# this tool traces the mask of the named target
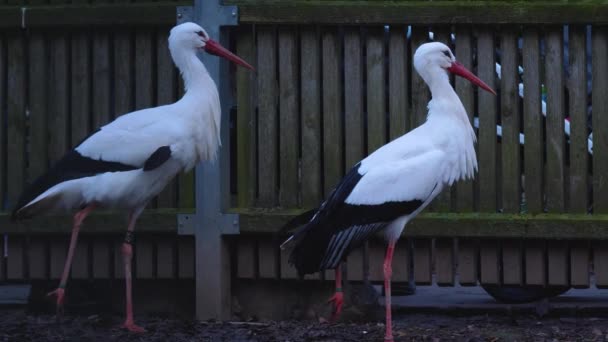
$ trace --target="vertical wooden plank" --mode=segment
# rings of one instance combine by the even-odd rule
[[[8,242],[9,236],[6,234],[2,234],[0,237],[0,281],[4,281],[6,278],[6,264],[8,253]],[[0,66],[2,66],[2,60],[0,60]],[[2,47],[1,40],[0,42],[0,48]],[[0,52],[0,56],[2,56],[2,52]],[[2,76],[1,74],[0,72],[0,76]]]
[[[388,53],[389,73],[389,118],[390,122],[389,135],[390,141],[402,135],[406,132],[410,114],[408,110],[408,102],[409,84],[408,80],[409,76],[409,54],[407,48],[407,39],[404,27],[396,26],[391,26],[390,31]]]
[[[137,278],[144,279],[149,279],[154,277],[155,270],[155,261],[153,249],[155,247],[150,239],[142,239],[137,241],[137,245],[135,249],[135,260],[136,268],[134,273]]]
[[[182,239],[178,240],[178,277],[181,279],[194,279],[194,270],[195,266],[194,262],[195,252],[194,243],[194,239],[190,237]]]
[[[458,258],[457,256],[459,281],[460,285],[465,286],[472,286],[477,285],[479,276],[478,267],[478,253],[479,253],[477,244],[471,239],[459,239],[458,240]]]
[[[547,241],[547,251],[548,285],[562,285],[566,286],[569,285],[569,276],[568,243],[565,241]]]
[[[525,136],[524,155],[525,195],[528,212],[535,214],[543,211],[543,161],[542,114],[540,84],[540,66],[539,37],[537,29],[533,27],[526,27],[524,30],[523,43],[523,67],[526,71],[524,79],[524,102],[523,106],[524,114],[524,132]]]
[[[495,284],[500,284],[499,265],[500,260],[499,257],[500,246],[499,245],[498,240],[480,240],[480,280],[482,284],[494,285]]]
[[[157,269],[157,278],[162,279],[172,279],[175,277],[176,263],[176,257],[175,250],[174,246],[175,242],[174,238],[164,237],[156,239],[156,247],[157,253],[156,257]]]
[[[63,236],[60,238],[50,240],[50,251],[49,255],[50,263],[50,279],[60,279],[64,268],[67,255],[68,243],[66,240],[67,236]]]
[[[71,46],[71,93],[70,97],[71,103],[71,145],[75,146],[89,134],[91,124],[90,120],[91,114],[90,96],[91,90],[90,65],[90,45],[89,34],[85,32],[77,32],[72,35]]]
[[[410,268],[409,266],[410,262],[408,243],[408,241],[404,239],[404,240],[397,244],[394,251],[393,261],[392,268],[392,281],[397,282],[406,282],[409,280]],[[384,259],[381,259],[377,261],[380,261]]]
[[[106,279],[110,278],[110,247],[109,242],[105,239],[100,238],[93,241],[93,246],[92,275],[94,279]],[[122,260],[122,258],[115,255],[114,258],[115,262],[119,264],[119,267],[114,268],[115,277],[117,278],[121,277],[124,278],[124,270],[122,266],[122,261],[116,261],[118,260]],[[118,249],[119,254],[121,249]]]
[[[546,277],[545,246],[544,240],[527,240],[525,243],[525,279],[527,285],[540,285],[542,286],[546,284]]]
[[[432,281],[432,259],[431,261],[432,253],[431,254],[432,247],[431,245],[432,241],[431,239],[416,239],[414,242],[414,273],[415,281],[417,285],[430,285]]]
[[[414,72],[415,68],[412,68],[413,72],[412,73],[411,99],[412,103],[412,120],[411,129],[416,127],[425,122],[427,114],[427,106],[430,99],[430,92],[427,85],[418,73],[419,72]],[[412,50],[412,57],[414,54],[418,47],[426,42],[428,38],[428,29],[424,27],[412,27],[412,34],[411,42]]]
[[[592,80],[593,142],[593,212],[596,214],[600,213],[604,214],[608,212],[608,182],[605,178],[608,173],[608,69],[606,61],[608,61],[608,32],[606,27],[602,26],[594,26],[592,30],[592,65],[593,75]]]
[[[564,113],[564,105],[563,56],[562,33],[562,26],[549,29],[546,33],[545,38],[545,85],[547,94],[546,137],[546,185],[547,209],[551,212],[562,212],[565,208],[565,192],[564,169],[565,164]]]
[[[517,240],[505,240],[502,244],[502,261],[503,283],[507,285],[523,285],[523,261],[521,247],[521,242]]]
[[[69,92],[68,83],[69,82],[68,49],[66,35],[60,34],[58,35],[53,35],[50,41],[49,89],[49,98],[53,100],[49,102],[48,114],[49,134],[49,158],[52,164],[60,159],[70,147],[69,140],[71,134],[68,130],[69,124]]]
[[[237,202],[239,207],[249,207],[254,204],[256,179],[256,139],[255,106],[253,101],[255,86],[255,74],[243,68],[236,68],[236,77],[237,121],[237,185],[238,197]],[[246,26],[239,29],[236,38],[236,51],[239,56],[245,60],[253,64],[255,54],[254,49],[255,41],[252,26]]]
[[[25,277],[25,271],[24,248],[24,240],[22,236],[9,236],[7,243],[6,260],[6,280],[23,280]]]
[[[133,93],[134,89],[133,80],[133,76],[132,39],[132,33],[128,29],[115,32],[113,36],[114,68],[114,91],[115,95],[114,104],[114,115],[116,117],[129,112],[134,109]],[[162,82],[163,85],[172,82],[168,79],[161,79],[162,74],[159,74],[159,87]],[[168,44],[166,41],[164,46],[168,49]],[[159,58],[159,64],[165,61]],[[159,50],[162,43],[159,42]],[[97,45],[101,44],[98,41]],[[98,52],[94,50],[96,54]]]
[[[345,28],[344,39],[344,88],[345,100],[344,104],[345,118],[345,160],[346,168],[351,168],[362,159],[365,153],[366,149],[364,145],[364,133],[365,135],[363,108],[363,76],[362,53],[361,33],[359,28],[349,28]],[[349,276],[351,269],[349,268]]]
[[[8,36],[7,47],[7,96],[6,100],[7,104],[7,156],[10,156],[10,160],[7,160],[7,182],[8,200],[9,206],[15,205],[24,185],[25,163],[25,122],[26,116],[25,109],[26,85],[24,40],[22,34],[12,34]]]
[[[370,241],[368,245],[369,273],[369,277],[370,281],[383,281],[384,277],[383,268],[383,260],[386,254],[386,244],[375,241]]]
[[[81,236],[75,249],[74,254],[73,264],[71,270],[71,277],[75,279],[89,279],[89,261],[90,263],[89,253],[90,239],[87,237],[83,237]]]
[[[246,236],[242,236],[238,239],[237,246],[237,278],[243,278],[252,279],[256,277],[257,264],[256,257],[256,246],[255,241],[251,238]],[[280,256],[283,257],[285,253]]]
[[[517,75],[517,57],[516,34],[513,29],[505,28],[501,33],[501,104],[502,144],[502,199],[504,211],[510,213],[516,213],[520,212],[521,195],[521,179],[520,166],[521,164],[519,138],[520,128],[520,119],[518,107],[518,88],[516,79]]]
[[[323,180],[324,188],[324,196],[327,197],[343,175],[343,148],[342,144],[343,140],[342,121],[342,90],[340,56],[341,58],[341,46],[339,36],[337,30],[333,28],[325,28],[322,34],[322,84],[323,94],[322,98],[323,106],[323,154],[324,176]]]
[[[278,139],[277,104],[278,100],[276,66],[276,30],[272,27],[260,27],[257,36],[257,55],[258,65],[257,69],[258,81],[258,181],[259,197],[258,204],[265,207],[274,207],[277,203],[277,196],[278,176],[277,172],[278,160],[277,156],[278,148]]]
[[[279,274],[278,273],[278,265],[279,261],[277,259],[277,245],[268,239],[258,240],[258,252],[259,274],[260,278],[271,279],[277,279]]]
[[[93,73],[92,84],[94,84],[92,101],[93,111],[93,118],[92,127],[97,128],[109,122],[111,118],[110,101],[110,47],[109,34],[100,29],[93,32],[93,65],[92,69]],[[130,57],[124,60],[128,60]],[[124,61],[120,61],[122,64]]]
[[[367,90],[367,146],[369,155],[387,142],[387,131],[385,93],[385,70],[384,61],[385,57],[384,32],[384,28],[370,28],[368,31],[366,45],[366,66],[367,76],[366,80]]]
[[[570,26],[569,27],[569,76],[568,80],[570,127],[570,184],[570,195],[569,208],[571,212],[583,213],[587,213],[588,207],[588,158],[587,143],[588,139],[587,114],[586,52],[585,35],[585,26]]]
[[[6,47],[7,40],[5,35],[0,34],[0,108],[7,108],[7,82],[8,77],[7,68],[7,51]],[[5,143],[7,134],[5,125],[0,125],[0,195],[0,207],[5,208],[6,190],[6,164],[7,162],[6,157]],[[4,249],[0,257],[0,280],[2,280],[4,276],[3,259],[4,261]],[[4,109],[0,113],[0,120],[5,121],[7,113]]]
[[[454,284],[454,245],[454,240],[450,238],[441,238],[435,240],[435,263],[436,281],[439,286],[453,286]]]
[[[570,282],[573,287],[578,288],[589,288],[590,268],[590,254],[589,243],[586,241],[575,241],[570,244]]]
[[[29,104],[28,108],[29,112],[30,146],[29,154],[28,183],[45,172],[48,166],[47,152],[48,138],[47,113],[48,112],[47,91],[47,49],[44,35],[36,33],[32,33],[29,37],[29,76],[28,92]]]
[[[154,87],[152,80],[153,71],[152,60],[153,55],[152,42],[152,37],[149,29],[138,29],[135,34],[135,51],[138,51],[135,55],[135,109],[141,109],[151,107],[153,102]]]
[[[281,253],[280,256],[280,275],[281,279],[297,279],[298,277],[297,270],[293,266],[289,264],[288,259],[289,257],[287,253]],[[334,272],[329,272],[332,273]]]
[[[283,27],[279,30],[278,39],[279,63],[279,124],[280,130],[279,137],[280,171],[279,175],[280,181],[279,203],[281,207],[287,208],[296,207],[298,204],[298,156],[299,146],[298,142],[299,138],[298,132],[299,110],[298,106],[299,96],[299,85],[297,63],[298,63],[296,43],[296,34],[294,30],[287,27]]]
[[[479,186],[479,207],[480,211],[489,212],[495,212],[497,209],[497,159],[496,155],[497,149],[496,124],[497,118],[497,97],[485,91],[478,91],[479,135],[478,152],[479,172],[478,176]],[[491,29],[484,27],[477,30],[477,73],[479,78],[495,90],[495,64],[494,35]]]
[[[363,247],[355,249],[351,252],[347,258],[348,280],[351,281],[364,281],[363,260],[364,257],[363,252]],[[401,265],[401,262],[398,263]]]
[[[28,261],[29,279],[45,279],[47,276],[47,262],[46,264],[47,257],[46,242],[42,239],[30,239],[27,252],[28,254]]]
[[[598,288],[604,288],[608,287],[608,241],[602,240],[600,241],[593,241],[593,268],[595,276],[595,283]]]
[[[472,34],[471,30],[467,27],[463,26],[458,26],[456,32],[457,39],[455,53],[456,59],[468,69],[472,70],[473,65]],[[472,180],[458,181],[456,187],[456,200],[455,205],[457,210],[461,212],[471,212],[474,208],[474,189]],[[473,123],[474,107],[474,98],[473,85],[467,80],[461,77],[455,77],[455,89],[468,115],[471,124]]]

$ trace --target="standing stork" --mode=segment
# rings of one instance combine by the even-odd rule
[[[250,69],[254,68],[211,39],[203,28],[193,23],[184,23],[173,28],[168,39],[170,53],[184,80],[186,92],[180,100],[172,104],[140,110],[124,115],[102,127],[69,152],[46,173],[34,181],[21,196],[12,214],[14,219],[23,219],[37,215],[78,210],[73,219],[73,225],[67,258],[58,288],[47,295],[56,297],[58,313],[62,311],[66,285],[81,224],[90,212],[97,208],[127,210],[129,214],[127,231],[122,247],[126,284],[126,317],[123,327],[134,332],[146,331],[134,323],[132,306],[131,273],[132,245],[134,241],[134,227],[137,219],[149,201],[159,193],[179,172],[190,170],[200,161],[214,159],[220,144],[220,102],[216,85],[197,56],[199,50],[222,57]]]
[[[450,49],[442,43],[434,42],[421,45],[414,54],[414,66],[431,90],[432,98],[428,105],[428,114],[426,122],[410,132],[383,146],[355,165],[345,176],[308,222],[296,230],[292,236],[283,243],[282,248],[293,245],[289,260],[301,275],[329,269],[336,269],[336,294],[329,300],[335,302],[334,317],[340,312],[343,301],[340,264],[350,252],[379,231],[384,231],[388,244],[384,264],[384,278],[386,309],[386,341],[393,341],[391,315],[391,289],[392,259],[395,245],[407,223],[421,211],[446,187],[458,180],[472,178],[477,169],[476,153],[474,147],[476,137],[464,107],[449,82],[448,72],[464,77],[476,85],[494,94],[494,90],[457,62]]]

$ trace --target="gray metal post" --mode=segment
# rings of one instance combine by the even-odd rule
[[[196,213],[193,227],[195,238],[196,315],[198,319],[229,319],[231,291],[230,286],[230,264],[228,250],[222,234],[238,234],[238,215],[224,214],[229,205],[229,150],[229,110],[233,103],[231,96],[227,63],[216,56],[201,54],[201,59],[218,87],[222,109],[221,130],[222,145],[220,149],[218,160],[211,162],[203,162],[196,167],[195,177],[196,191]],[[192,13],[192,20],[202,26],[211,38],[227,46],[226,32],[221,32],[221,26],[238,25],[238,14],[236,6],[223,6],[220,0],[196,0]],[[187,19],[184,14],[188,10],[182,8],[178,10],[178,19]]]

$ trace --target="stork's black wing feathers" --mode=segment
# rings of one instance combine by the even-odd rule
[[[157,168],[167,161],[171,156],[171,151],[170,146],[161,146],[145,161],[143,171],[149,171],[153,170]]]

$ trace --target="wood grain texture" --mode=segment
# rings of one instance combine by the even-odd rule
[[[91,58],[91,42],[89,32],[80,32],[72,35],[71,40],[71,91],[70,95],[71,107],[71,146],[75,146],[88,136],[91,130],[91,114],[92,110],[91,103],[91,91],[92,87],[90,73],[91,67],[90,62]]]
[[[590,283],[590,263],[591,259],[590,250],[590,245],[588,241],[574,241],[570,243],[570,285],[576,288],[588,288]]]
[[[546,252],[545,241],[539,240],[527,240],[524,244],[524,248],[525,254],[524,258],[525,262],[525,283],[528,285],[537,285],[542,286],[546,285],[547,265],[545,259]]]
[[[606,27],[600,26],[594,26],[592,30],[592,68],[593,72],[592,83],[592,89],[593,147],[593,212],[597,214],[603,214],[608,213],[608,101],[608,66],[606,62],[608,59],[608,31]]]
[[[364,144],[365,140],[364,109],[363,105],[364,101],[363,86],[363,47],[360,28],[346,28],[344,35],[344,93],[345,99],[344,104],[345,120],[344,124],[345,128],[345,160],[346,168],[351,168],[364,157],[367,148]]]
[[[24,279],[25,275],[25,271],[24,242],[25,242],[24,237],[16,236],[8,236],[7,245],[6,243],[7,250],[5,251],[6,259],[5,257],[6,279],[9,280],[19,280]]]
[[[401,26],[391,26],[390,31],[388,50],[388,56],[389,70],[388,74],[389,98],[388,102],[389,112],[389,140],[392,140],[406,133],[408,126],[407,124],[410,116],[408,100],[409,88],[409,64],[410,59],[407,40],[404,32],[405,28]]]
[[[241,278],[254,279],[257,274],[257,266],[256,249],[257,249],[255,240],[250,238],[244,237],[246,238],[239,238],[237,245],[237,277]]]
[[[504,285],[523,285],[523,255],[521,247],[522,247],[521,241],[509,239],[502,242],[502,277]]]
[[[177,255],[175,247],[176,245],[176,241],[174,237],[170,236],[156,239],[156,258],[157,272],[156,277],[159,279],[174,279],[176,274],[176,266],[177,268],[176,259],[176,255]]]
[[[129,30],[120,30],[113,35],[114,56],[114,89],[115,95],[113,112],[115,117],[131,112],[134,108],[134,78],[133,80],[134,69],[132,56],[133,48],[133,33]]]
[[[499,256],[500,246],[498,240],[483,240],[480,244],[480,281],[482,284],[493,285],[497,285],[501,282],[499,271],[500,261]]]
[[[7,40],[4,35],[0,35],[0,80],[4,80],[8,77],[7,68]],[[6,155],[0,153],[0,193],[5,194],[7,189],[6,178],[7,173],[6,166],[7,162]],[[7,99],[6,86],[8,85],[3,81],[0,84],[0,108],[6,108],[7,104]],[[5,126],[0,124],[0,151],[4,151],[6,147],[6,142],[7,132]],[[0,259],[0,280],[2,280],[4,276],[4,268],[3,266],[4,262]],[[5,205],[5,196],[0,196],[0,205],[3,209]],[[3,111],[0,115],[0,119],[4,121],[7,114]]]
[[[47,149],[49,134],[47,118],[49,105],[47,96],[48,86],[47,64],[48,52],[46,38],[44,34],[33,34],[29,37],[28,46],[29,51],[28,70],[29,125],[30,147],[28,160],[29,164],[27,176],[28,183],[33,181],[37,177],[43,174],[48,169],[48,162]],[[78,67],[78,60],[76,60],[71,74],[77,74]],[[78,117],[72,117],[72,126],[79,126]],[[77,109],[72,106],[73,111]]]
[[[569,285],[569,266],[568,243],[565,241],[547,241],[547,251],[548,285],[562,285],[566,286]]]
[[[432,280],[432,239],[416,239],[414,242],[414,273],[415,281],[417,285],[427,285],[431,284]]]
[[[479,248],[477,242],[471,239],[464,239],[458,238],[458,254],[457,258],[459,281],[460,285],[465,286],[474,286],[478,284],[479,274],[478,266],[479,262]]]
[[[595,283],[598,288],[604,288],[608,287],[608,241],[603,240],[599,241],[592,241],[593,255],[593,269],[595,276]]]
[[[93,55],[92,79],[93,89],[93,96],[92,100],[93,110],[92,127],[97,128],[109,122],[112,118],[110,106],[111,101],[110,94],[110,81],[111,77],[110,62],[110,40],[109,33],[102,31],[95,31],[93,34],[93,51],[96,51]]]
[[[367,151],[369,155],[387,142],[386,92],[385,67],[384,63],[385,59],[384,28],[370,28],[367,33],[366,40],[366,83],[367,87],[366,91],[367,103]]]
[[[453,286],[455,282],[455,276],[454,267],[455,263],[454,240],[447,238],[435,239],[435,252],[434,257],[435,263],[436,281],[439,286]]]

